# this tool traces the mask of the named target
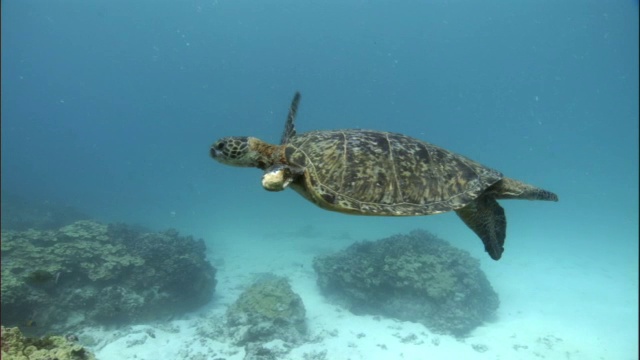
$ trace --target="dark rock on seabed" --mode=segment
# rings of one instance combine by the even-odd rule
[[[107,225],[92,221],[82,220],[55,230],[2,231],[2,325],[17,326],[30,335],[41,335],[51,332],[65,332],[87,325],[120,325],[158,320],[194,309],[211,301],[216,283],[216,269],[205,259],[205,246],[203,241],[181,236],[174,230],[162,232],[144,232],[126,225]]]
[[[406,321],[413,321],[421,323],[434,332],[462,337],[494,316],[499,304],[498,296],[480,268],[478,260],[472,257],[465,251],[453,247],[446,242],[425,231],[414,231],[407,235],[397,235],[376,241],[365,241],[356,243],[333,255],[316,257],[313,266],[318,276],[317,283],[324,294],[356,314],[382,315]]]

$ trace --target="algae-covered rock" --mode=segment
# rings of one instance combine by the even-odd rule
[[[35,338],[25,337],[18,328],[6,328],[2,325],[1,330],[1,359],[6,360],[91,360],[95,359],[94,355],[82,346],[60,336],[49,336],[42,338]]]
[[[229,334],[237,345],[245,345],[258,343],[262,344],[278,339],[291,344],[296,344],[302,341],[306,333],[305,310],[301,297],[293,292],[286,278],[271,275],[266,275],[247,288],[229,308],[226,314],[226,320]],[[252,344],[251,348],[256,348]]]
[[[355,243],[346,249],[333,255],[316,257],[313,266],[318,276],[317,282],[323,293],[357,314],[378,314],[403,320],[420,322],[435,332],[463,336],[492,317],[499,305],[498,297],[479,266],[479,261],[473,258],[466,252],[453,247],[446,242],[425,231],[415,231],[407,235],[398,235],[373,242],[369,241]]]
[[[27,322],[39,325],[22,330],[35,334],[42,334],[48,331],[66,331],[68,327],[90,324],[129,323],[156,319],[193,309],[206,303],[211,299],[216,283],[215,270],[205,258],[204,241],[181,236],[174,230],[159,233],[144,231],[124,225],[107,225],[92,221],[79,221],[56,230],[2,231],[2,324],[9,326],[22,326]]]

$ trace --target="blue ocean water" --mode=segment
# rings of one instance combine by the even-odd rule
[[[291,191],[267,193],[260,187],[260,170],[225,167],[208,157],[209,145],[221,136],[246,135],[278,142],[293,92],[301,91],[302,99],[297,121],[297,131],[344,128],[366,128],[404,133],[455,151],[513,177],[558,193],[559,203],[503,201],[510,227],[503,261],[520,250],[535,260],[559,254],[584,258],[586,266],[615,266],[634,291],[620,295],[636,302],[638,282],[638,95],[638,2],[629,1],[361,1],[210,1],[167,2],[10,1],[2,3],[2,97],[1,172],[2,190],[38,201],[57,201],[73,205],[102,220],[138,223],[159,229],[171,227],[215,243],[222,234],[286,231],[309,227],[353,234],[354,239],[381,237],[421,226],[484,258],[480,242],[453,214],[413,218],[376,218],[348,216],[321,211]],[[637,333],[637,318],[629,318],[628,329]],[[547,281],[563,283],[550,272]],[[496,269],[501,263],[486,263]]]

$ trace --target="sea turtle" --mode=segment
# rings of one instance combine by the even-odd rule
[[[499,172],[455,153],[411,137],[395,133],[357,129],[318,131],[296,134],[294,124],[300,96],[298,91],[292,101],[280,145],[269,144],[253,137],[223,137],[210,147],[210,156],[223,164],[245,167],[255,167],[264,170],[262,185],[268,191],[280,191],[289,186],[308,200],[325,209],[350,214],[390,216],[429,215],[453,211],[479,236],[492,259],[497,260],[501,258],[506,232],[506,218],[503,208],[498,204],[497,199],[559,200],[556,194],[504,176]]]

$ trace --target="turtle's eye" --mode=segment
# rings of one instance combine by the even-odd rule
[[[224,141],[220,140],[219,139],[216,143],[211,146],[211,148],[219,151],[223,149],[224,149]]]

